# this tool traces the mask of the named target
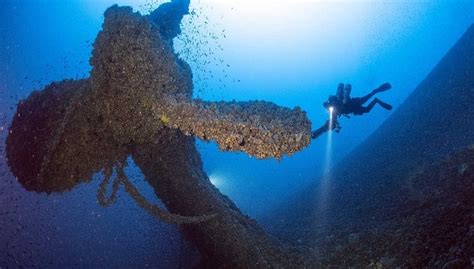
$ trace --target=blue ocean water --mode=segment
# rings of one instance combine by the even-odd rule
[[[322,104],[330,94],[334,94],[339,82],[352,83],[354,96],[362,96],[388,80],[394,88],[379,97],[397,108],[474,21],[474,2],[467,1],[382,1],[378,2],[352,1],[333,2],[317,1],[191,1],[191,14],[182,21],[182,35],[175,40],[175,49],[191,66],[194,77],[194,96],[208,100],[267,100],[286,107],[300,106],[305,111],[316,129],[329,117]],[[144,14],[157,7],[162,1],[27,0],[23,1],[3,0],[0,7],[0,110],[2,149],[0,168],[0,267],[136,267],[185,268],[199,256],[193,246],[183,240],[177,227],[159,222],[136,205],[124,192],[120,190],[117,203],[108,208],[101,208],[96,201],[96,193],[100,180],[96,179],[89,184],[83,184],[67,193],[46,195],[25,191],[9,171],[4,155],[4,140],[8,134],[8,125],[15,112],[17,102],[52,82],[68,78],[86,78],[89,74],[92,45],[103,21],[103,11],[112,4],[129,5]],[[312,183],[321,180],[323,173],[339,161],[381,125],[393,113],[376,107],[372,112],[363,116],[340,120],[343,128],[339,134],[333,133],[330,144],[326,136],[314,141],[305,149],[281,160],[258,160],[243,153],[221,152],[214,142],[197,141],[205,170],[213,184],[233,201],[246,214],[258,221]],[[138,169],[130,160],[128,169],[131,179],[150,200],[160,203]]]

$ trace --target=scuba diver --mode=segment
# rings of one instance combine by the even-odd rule
[[[312,132],[312,139],[316,138],[325,132],[333,130],[339,132],[341,128],[337,118],[342,115],[349,118],[349,114],[362,115],[371,111],[376,104],[377,104],[387,110],[391,110],[392,106],[389,104],[384,102],[377,98],[373,100],[366,106],[363,105],[376,94],[391,89],[391,83],[384,83],[365,96],[351,98],[351,91],[352,89],[351,84],[347,84],[339,83],[337,88],[336,95],[330,95],[327,101],[322,104],[327,109],[330,114],[330,119],[320,128]]]
[[[363,97],[357,97],[353,98],[350,96],[351,92],[351,84],[346,84],[340,83],[337,89],[336,96],[330,96],[328,99],[323,105],[328,111],[333,110],[337,116],[343,115],[348,117],[349,114],[360,115],[370,112],[375,105],[378,104],[382,107],[387,110],[391,110],[392,106],[376,98],[370,102],[368,106],[363,106],[368,100],[376,94],[391,89],[390,83],[385,83],[375,89],[370,93]]]

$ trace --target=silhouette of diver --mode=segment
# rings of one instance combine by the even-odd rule
[[[377,98],[373,100],[366,106],[363,105],[376,94],[391,89],[391,83],[384,83],[365,96],[351,98],[351,92],[352,88],[351,84],[347,84],[339,83],[337,90],[336,95],[330,95],[327,101],[323,103],[323,106],[332,114],[329,120],[320,128],[312,132],[312,139],[316,138],[326,131],[334,130],[339,133],[341,127],[338,121],[338,117],[343,116],[349,117],[349,114],[362,115],[371,111],[376,104],[378,104],[386,110],[391,110],[392,106],[389,104],[384,102]]]
[[[343,115],[348,116],[349,114],[360,115],[370,112],[375,105],[378,104],[382,107],[388,110],[392,110],[392,106],[376,98],[367,106],[363,106],[368,100],[376,94],[391,89],[390,83],[385,83],[375,89],[370,93],[363,97],[357,97],[353,98],[350,96],[352,88],[350,84],[346,84],[340,83],[338,86],[336,96],[330,96],[328,101],[324,102],[324,107],[329,110],[331,106],[334,113],[338,116]]]

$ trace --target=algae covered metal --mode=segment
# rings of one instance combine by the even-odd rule
[[[12,171],[25,188],[32,191],[51,193],[69,191],[80,183],[90,181],[94,173],[105,170],[105,178],[101,188],[109,182],[112,169],[116,169],[118,177],[113,184],[115,190],[121,185],[146,210],[164,220],[180,224],[187,223],[185,231],[200,250],[207,263],[235,265],[254,264],[268,266],[296,264],[282,248],[270,239],[254,221],[240,212],[236,206],[213,186],[203,171],[199,155],[195,147],[193,135],[205,140],[215,140],[222,150],[239,150],[259,158],[280,157],[296,152],[309,144],[311,137],[311,122],[300,108],[289,109],[265,101],[233,102],[210,102],[192,98],[192,76],[189,66],[175,54],[169,42],[161,37],[158,26],[148,18],[132,12],[132,8],[113,6],[106,11],[103,28],[95,41],[91,61],[92,69],[90,78],[76,81],[67,80],[51,84],[41,91],[35,92],[19,104],[7,138],[8,161]],[[171,213],[166,214],[145,201],[127,180],[123,170],[126,158],[132,156]],[[106,206],[114,199],[114,192],[108,201],[102,188],[98,194],[99,203]]]

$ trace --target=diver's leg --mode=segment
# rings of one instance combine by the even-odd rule
[[[358,112],[360,114],[364,114],[370,112],[377,102],[377,99],[374,99],[373,101],[369,103],[369,105],[365,107],[361,107]]]
[[[384,102],[377,98],[375,98],[372,102],[371,101],[367,107],[363,107],[358,111],[362,114],[364,114],[370,112],[375,105],[375,104],[379,104],[382,107],[387,110],[391,110],[392,108],[392,106]]]
[[[365,104],[368,100],[376,94],[376,93],[377,92],[373,91],[367,95],[360,98],[358,98],[358,101],[360,105],[361,105]],[[370,104],[369,105],[370,107]]]
[[[385,83],[380,86],[372,91],[372,92],[365,96],[360,98],[359,100],[361,105],[365,103],[372,97],[376,94],[391,89],[391,84],[389,83]]]
[[[376,94],[391,89],[391,84],[389,83],[385,83],[380,86],[372,91],[372,92],[365,96],[360,98],[359,100],[361,105],[365,103],[372,97]],[[384,109],[385,102],[384,105],[381,104]],[[389,111],[391,108],[390,109],[387,108]],[[386,104],[386,105],[390,106],[387,104]]]

